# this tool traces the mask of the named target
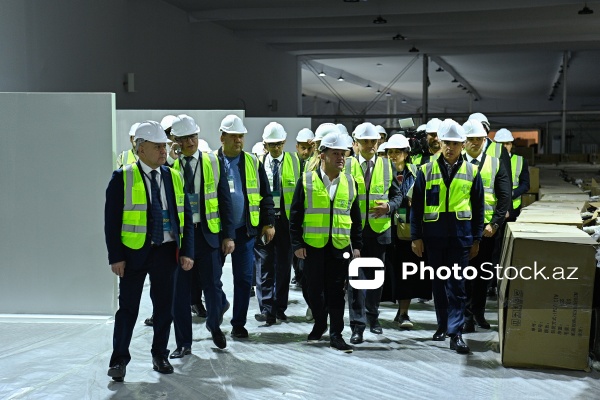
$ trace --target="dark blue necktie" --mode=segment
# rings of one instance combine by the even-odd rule
[[[280,161],[274,158],[273,162],[273,166],[272,170],[273,174],[273,191],[279,191],[280,189],[280,180],[279,165]]]
[[[153,220],[152,232],[151,236],[152,238],[152,242],[157,245],[161,245],[164,240],[162,208],[160,197],[160,189],[156,178],[158,173],[157,171],[153,170],[151,173],[151,189],[152,203],[151,212]]]
[[[184,179],[187,193],[194,193],[195,191],[195,187],[194,176],[191,165],[191,161],[193,158],[192,156],[183,157],[185,158],[186,163],[184,167]]]

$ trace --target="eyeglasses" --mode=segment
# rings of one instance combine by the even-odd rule
[[[276,143],[267,143],[267,147],[273,148],[278,147],[282,147],[284,144],[284,142],[280,142]]]
[[[198,134],[193,134],[191,135],[185,136],[176,138],[175,140],[179,143],[186,142],[184,141],[189,140],[194,141],[198,139]]]

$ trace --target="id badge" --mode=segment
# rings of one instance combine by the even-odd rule
[[[228,181],[230,193],[234,193],[235,191],[235,189],[234,180],[232,176],[228,176]]]
[[[171,230],[171,223],[169,214],[168,210],[164,210],[162,211],[163,221],[163,231],[168,232],[172,231]]]
[[[193,222],[196,223],[200,222],[200,215],[199,198],[199,194],[197,193],[193,193],[191,194],[187,194],[190,205],[192,210],[193,218]]]
[[[274,207],[275,209],[279,209],[280,207],[280,191],[272,191],[272,194],[274,203]]]
[[[402,207],[403,208],[398,208],[397,213],[397,222],[402,223],[408,222],[407,221],[406,219],[407,215],[407,209]]]

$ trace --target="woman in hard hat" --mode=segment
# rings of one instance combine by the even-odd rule
[[[403,134],[394,134],[385,144],[387,156],[395,165],[397,173],[396,178],[400,184],[403,201],[400,206],[395,212],[392,222],[395,226],[396,235],[393,234],[393,251],[389,252],[390,267],[394,300],[398,301],[398,311],[394,320],[401,329],[413,329],[413,324],[408,315],[409,306],[412,298],[432,299],[431,281],[419,279],[419,275],[412,275],[404,281],[401,275],[402,262],[410,262],[418,264],[421,260],[411,251],[410,228],[410,201],[408,194],[414,183],[417,172],[417,166],[410,163],[410,152],[411,148],[408,140]]]

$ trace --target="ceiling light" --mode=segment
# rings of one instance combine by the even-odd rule
[[[587,7],[587,3],[584,3],[584,7],[580,10],[578,12],[579,15],[588,15],[593,14],[593,10]]]
[[[409,49],[410,54],[411,53],[415,53],[420,51],[413,45],[411,49]]]
[[[444,70],[440,67],[439,66],[436,70],[436,72],[443,72]]]
[[[461,84],[457,85],[457,88],[463,88],[463,86],[464,85]]]
[[[319,72],[318,76],[323,77],[327,75],[323,72],[323,71],[322,69],[321,72]]]
[[[407,100],[406,99],[402,99],[401,103],[404,104],[408,103],[407,102]]]
[[[343,76],[341,74],[340,76],[337,80],[341,82],[345,81],[344,80]]]
[[[377,63],[376,66],[379,67],[383,66],[383,64],[381,63]]]
[[[373,23],[376,24],[386,24],[387,22],[388,21],[380,16],[382,15],[380,15],[375,19],[374,18]]]
[[[404,36],[400,34],[396,34],[396,35],[392,37],[392,40],[406,40],[406,36],[405,38]]]
[[[391,93],[388,91],[385,95],[389,97],[391,96]]]
[[[450,82],[453,83],[457,83],[458,82],[457,79],[454,79]]]
[[[375,92],[378,94],[382,93],[381,92],[381,90],[379,89]]]
[[[371,89],[373,87],[369,84],[367,84],[366,87],[367,89]]]

